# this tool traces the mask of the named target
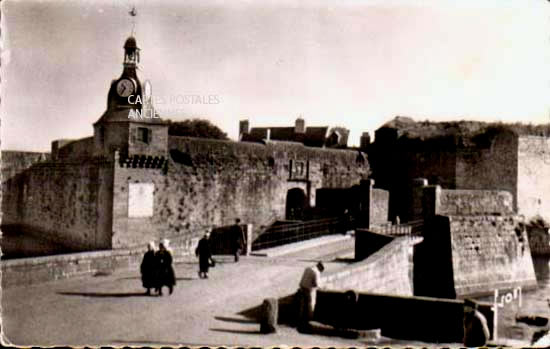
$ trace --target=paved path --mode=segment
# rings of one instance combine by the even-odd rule
[[[160,297],[144,295],[138,271],[120,271],[108,276],[85,277],[6,289],[2,293],[2,314],[5,336],[11,343],[24,346],[37,345],[69,345],[73,346],[94,345],[207,345],[211,346],[228,345],[253,346],[293,345],[310,346],[358,346],[367,344],[357,340],[300,334],[290,327],[281,327],[278,333],[269,335],[259,334],[259,325],[238,314],[261,303],[264,298],[284,296],[293,293],[304,267],[319,259],[326,261],[329,270],[342,266],[335,258],[341,256],[348,256],[353,248],[353,239],[334,243],[275,258],[255,257],[243,257],[239,263],[234,263],[229,256],[221,256],[217,265],[211,272],[210,279],[204,280],[198,278],[196,260],[192,258],[176,265],[177,285],[173,294]]]

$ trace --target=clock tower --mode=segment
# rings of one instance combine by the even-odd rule
[[[123,71],[121,76],[112,82],[108,100],[108,108],[116,107],[129,108],[133,108],[135,109],[142,104],[135,103],[137,96],[140,96],[139,100],[141,100],[142,94],[142,88],[141,83],[137,75],[138,64],[140,59],[140,50],[134,37],[130,36],[126,41],[124,45],[124,52]],[[135,104],[131,104],[132,100]]]
[[[134,36],[129,36],[124,44],[123,71],[119,78],[112,81],[109,90],[107,100],[107,108],[101,117],[94,125],[94,154],[111,157],[115,150],[119,151],[121,157],[144,156],[166,156],[168,139],[167,126],[160,118],[153,106],[151,92],[152,88],[149,80],[142,84],[138,76],[140,57],[140,49]]]

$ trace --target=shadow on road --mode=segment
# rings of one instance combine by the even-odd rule
[[[126,340],[117,339],[109,341],[110,343],[117,344],[122,344],[116,347],[121,347],[124,345],[128,345],[134,347],[158,347],[162,346],[167,347],[180,347],[184,344],[186,348],[187,347],[220,347],[220,344],[190,343],[182,342],[184,343],[162,341],[148,340],[147,339],[138,341],[139,340]]]
[[[311,321],[308,329],[299,329],[298,332],[323,336],[328,337],[337,337],[349,339],[358,339],[360,336],[360,332],[356,330],[343,328],[338,328],[315,321]],[[278,316],[277,323],[280,325],[284,325],[294,327],[297,325],[298,315],[297,311],[298,307],[298,300],[296,294],[293,294],[278,298]],[[258,305],[254,307],[246,309],[238,313],[238,314],[254,320],[259,323],[262,321],[262,305]]]
[[[209,330],[218,332],[222,332],[240,334],[262,334],[259,329],[257,330],[244,330],[228,329],[214,328],[210,328]]]
[[[216,316],[215,319],[218,320],[222,321],[238,323],[251,324],[257,324],[258,322],[253,320],[236,318],[224,317],[220,316]]]
[[[71,296],[94,297],[104,298],[108,298],[112,297],[114,298],[137,297],[152,297],[152,295],[148,295],[144,292],[140,292],[118,293],[108,293],[88,292],[57,292],[57,294]]]
[[[296,311],[297,307],[295,298],[295,294],[291,294],[283,297],[278,298],[278,324],[295,325],[297,315]],[[259,323],[261,321],[262,313],[262,305],[260,304],[254,307],[246,309],[238,313],[238,315],[241,315],[247,318],[252,319]]]
[[[117,281],[124,280],[141,280],[141,277],[139,276],[136,276],[132,277],[122,277],[117,279]],[[198,280],[198,278],[188,277],[177,277],[176,280],[179,281],[183,281]]]

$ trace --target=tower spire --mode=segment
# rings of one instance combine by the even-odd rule
[[[135,5],[134,5],[130,11],[129,12],[129,13],[132,18],[132,27],[131,36],[134,36],[135,34],[135,27],[136,23],[135,22],[135,18],[137,15],[137,11]]]

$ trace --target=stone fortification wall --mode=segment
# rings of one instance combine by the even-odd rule
[[[113,247],[119,247],[144,243],[152,238],[167,237],[197,237],[203,234],[208,227],[231,225],[238,216],[244,223],[252,224],[256,232],[262,227],[284,218],[288,190],[295,188],[303,190],[309,204],[314,206],[316,188],[346,188],[358,183],[370,171],[367,163],[357,161],[357,151],[317,149],[289,143],[275,143],[261,144],[180,137],[169,137],[169,161],[166,170],[115,166],[114,194]],[[148,217],[129,217],[129,185],[134,184],[148,184],[154,186],[152,215]],[[293,161],[301,161],[304,165],[304,175],[296,179],[290,174]]]
[[[436,210],[436,214],[443,215],[509,215],[514,213],[513,201],[513,197],[511,193],[503,191],[479,190],[441,190],[438,203]]]
[[[370,224],[372,225],[383,224],[388,222],[388,218],[389,212],[388,213],[389,205],[389,191],[380,189],[374,188],[373,187],[370,208]]]
[[[409,238],[401,237],[393,240],[364,260],[349,265],[339,270],[323,276],[323,280],[324,288],[334,290],[352,290],[356,292],[366,292],[392,295],[413,296],[412,263],[412,250]]]
[[[432,184],[438,184],[447,189],[486,190],[503,190],[512,193],[514,210],[530,218],[539,215],[550,221],[550,184],[548,180],[550,173],[550,138],[541,136],[528,135],[531,131],[506,125],[492,125],[480,123],[415,123],[411,120],[405,125],[390,124],[379,129],[376,134],[376,141],[369,151],[369,155],[377,184],[382,188],[390,190],[391,194],[390,207],[390,218],[399,215],[406,220],[415,215],[410,210],[409,200],[404,196],[415,189],[411,184],[413,179],[419,177],[425,178]]]
[[[99,159],[86,162],[49,162],[37,163],[25,171],[11,178],[3,183],[3,192],[2,205],[3,217],[2,224],[23,232],[38,234],[43,238],[57,242],[72,250],[83,250],[111,248],[110,216],[110,209],[112,205],[112,198],[110,192],[112,185],[112,163]]]
[[[543,217],[545,220],[550,221],[550,138],[545,137],[527,136],[519,137],[518,169],[517,199],[518,203],[518,213],[524,215],[528,218],[539,216]]]
[[[372,329],[381,329],[382,336],[399,339],[438,343],[463,343],[463,328],[464,302],[460,300],[422,297],[394,296],[390,295],[367,293],[358,293],[354,299],[347,292],[328,290],[320,290],[317,294],[317,303],[315,311],[315,320],[341,328]],[[493,339],[494,330],[492,304],[479,302],[479,311],[485,315],[491,335]]]
[[[509,192],[493,190],[446,190],[437,185],[432,185],[423,187],[422,199],[423,203],[423,214],[426,219],[435,215],[509,215],[514,214],[513,201],[513,196]]]
[[[433,123],[408,121],[401,123],[391,122],[377,130],[374,146],[370,147],[369,156],[377,184],[382,188],[390,190],[390,219],[397,215],[407,220],[414,216],[409,204],[411,200],[406,197],[414,187],[412,180],[419,177],[427,179],[431,184],[437,184],[446,189],[491,190],[504,190],[513,194],[514,208],[526,213],[547,211],[542,195],[536,195],[537,191],[529,187],[536,187],[541,194],[550,188],[539,179],[547,176],[532,175],[536,172],[543,173],[548,170],[544,166],[537,168],[535,164],[545,158],[540,154],[549,152],[547,137],[520,136],[512,127],[470,122]],[[522,165],[518,159],[522,157],[526,165]],[[521,178],[530,178],[523,180],[524,184],[520,185]],[[531,176],[540,180],[531,180]],[[518,206],[521,197],[522,204]],[[529,150],[523,151],[521,147]]]
[[[0,264],[2,273],[2,287],[8,287],[21,286],[81,276],[101,274],[106,275],[118,270],[138,270],[145,251],[145,247],[141,246],[139,248],[133,249],[99,251],[74,253],[59,255],[8,260],[2,260]],[[198,243],[198,238],[189,241],[179,240],[172,240],[170,245],[175,263],[187,261],[189,254],[193,253]]]
[[[448,216],[443,224],[448,226],[451,242],[453,266],[454,286],[457,296],[492,293],[496,289],[511,288],[516,286],[531,287],[536,287],[536,279],[527,236],[521,219],[513,216]]]
[[[375,142],[369,151],[369,160],[373,169],[373,176],[379,188],[390,190],[389,219],[393,220],[396,215],[405,220],[410,219],[410,193],[413,187],[412,178],[426,178],[431,184],[439,184],[445,188],[454,189],[456,185],[456,154],[454,138],[450,137],[440,139],[418,140],[414,139],[398,138],[398,134],[387,130],[384,132],[377,132]]]
[[[42,161],[46,161],[50,159],[50,153],[36,152],[12,151],[1,151],[1,158],[2,180],[4,182],[33,165],[35,163]]]
[[[548,227],[528,227],[527,230],[530,248],[533,256],[550,256],[550,233]]]
[[[52,158],[55,160],[64,161],[73,159],[77,159],[88,158],[92,156],[94,151],[94,138],[92,137],[82,138],[82,139],[65,142],[58,148],[54,145],[52,145]]]
[[[514,203],[514,208],[517,208],[518,162],[518,136],[512,132],[503,130],[499,133],[495,133],[481,134],[478,138],[483,136],[484,141],[478,140],[476,146],[462,147],[458,149],[456,165],[456,189],[462,189],[485,190],[504,190],[509,192],[513,195]]]
[[[514,215],[512,194],[501,191],[489,191],[443,190],[438,186],[429,186],[424,189],[424,215],[426,219],[423,232],[424,240],[415,252],[415,273],[417,289],[420,295],[450,297],[492,293],[494,289],[519,286],[532,287],[536,285],[535,275],[523,219]],[[436,288],[428,286],[435,277],[439,280]]]

